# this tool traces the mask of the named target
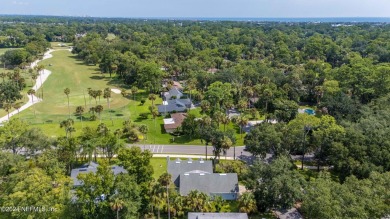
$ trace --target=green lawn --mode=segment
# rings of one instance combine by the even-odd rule
[[[165,133],[163,126],[163,116],[158,116],[155,121],[150,114],[148,119],[141,119],[140,114],[149,112],[148,107],[153,104],[147,98],[148,94],[144,91],[140,90],[134,101],[133,96],[124,97],[120,94],[111,93],[112,97],[110,100],[110,110],[108,110],[107,100],[103,98],[90,99],[87,90],[88,88],[102,90],[107,87],[120,89],[129,87],[124,86],[120,80],[113,78],[109,78],[108,74],[102,75],[99,71],[98,66],[87,66],[73,54],[67,50],[68,47],[61,47],[56,43],[52,43],[52,47],[57,50],[52,53],[53,57],[39,62],[52,72],[41,89],[36,92],[36,96],[41,96],[43,90],[43,101],[33,106],[22,112],[17,116],[28,122],[34,127],[39,127],[49,136],[56,137],[65,135],[64,130],[60,129],[59,123],[69,117],[68,112],[67,98],[64,92],[65,87],[70,89],[69,101],[71,116],[75,123],[76,132],[72,135],[78,135],[85,126],[96,127],[100,122],[98,118],[97,121],[88,121],[91,115],[88,111],[90,107],[100,104],[104,107],[104,111],[100,115],[102,122],[106,124],[112,131],[121,128],[124,120],[129,119],[138,124],[145,124],[150,128],[145,140],[138,143],[153,144],[176,144],[203,145],[199,139],[192,140],[187,136],[178,136],[174,138],[170,135]],[[28,100],[26,94],[33,84],[27,72],[23,73],[26,78],[27,86],[23,91],[23,98],[20,102],[25,102]],[[243,145],[243,140],[239,134],[239,129],[231,123],[226,127],[237,131],[237,145]],[[84,106],[83,123],[74,113],[77,106]],[[201,117],[200,108],[189,111],[199,117]],[[160,97],[154,103],[155,105],[163,103]],[[0,110],[0,116],[6,115],[5,110]],[[147,100],[144,105],[139,104],[141,99]],[[222,124],[219,129],[223,130]]]
[[[165,158],[152,158],[151,161],[151,165],[153,166],[154,172],[153,177],[156,179],[158,179],[162,174],[167,172],[167,159]]]

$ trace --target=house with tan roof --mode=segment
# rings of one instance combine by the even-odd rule
[[[172,133],[176,131],[177,129],[177,128],[181,127],[182,122],[183,122],[187,115],[186,113],[173,113],[172,115],[171,113],[171,118],[165,119],[164,120],[164,128],[167,133]]]

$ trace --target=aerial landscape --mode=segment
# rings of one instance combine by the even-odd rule
[[[390,2],[379,0],[374,4],[367,0],[356,3],[352,0],[330,1],[203,0],[131,1],[116,0],[110,1],[6,1],[0,5],[0,219],[17,218],[58,218],[211,219],[272,219],[390,218],[390,11]]]

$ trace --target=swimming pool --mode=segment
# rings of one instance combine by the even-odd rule
[[[315,115],[315,110],[307,108],[307,109],[304,110],[304,112],[310,115]]]

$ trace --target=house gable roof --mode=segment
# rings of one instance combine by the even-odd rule
[[[182,160],[178,159],[170,161],[168,156],[167,161],[168,159],[167,169],[169,174],[171,174],[172,178],[172,183],[173,181],[178,188],[180,185],[180,174],[186,173],[192,171],[201,171],[209,173],[213,173],[212,163],[211,161],[197,160]]]
[[[186,196],[190,191],[195,190],[211,195],[226,194],[235,194],[239,192],[238,183],[238,178],[236,173],[212,173],[208,174],[200,173],[181,173],[180,176],[180,186],[179,190],[181,195]]]
[[[169,100],[174,96],[177,98],[175,99],[180,99],[181,96],[183,96],[183,93],[176,87],[171,88],[168,92],[164,92],[163,95],[165,98],[165,100]]]
[[[97,168],[99,165],[93,162],[91,162],[83,165],[79,168],[73,169],[71,171],[71,178],[72,178],[74,183],[73,186],[78,186],[82,185],[82,182],[76,178],[80,174],[95,173],[97,172]],[[127,171],[121,166],[119,166],[115,165],[111,167],[112,172],[113,170],[114,175],[117,175],[121,173],[127,173]]]
[[[171,115],[172,120],[170,120],[169,121],[169,123],[165,123],[165,121],[168,121],[168,120],[164,120],[164,127],[166,129],[175,129],[179,127],[180,127],[187,115],[186,113],[173,113],[175,114],[171,114]],[[172,121],[173,119],[173,123],[170,122]]]
[[[193,212],[189,212],[188,215],[188,219],[227,219],[248,219],[248,215],[245,213],[213,213]]]
[[[248,214],[244,213],[212,213],[194,212],[188,212],[188,219],[218,219],[216,218],[225,219],[248,219]]]
[[[191,106],[192,102],[191,103],[190,99],[173,99],[175,100],[170,100],[166,101],[166,104],[162,105],[158,105],[158,111],[159,113],[174,112],[172,111],[182,112],[184,111]]]

